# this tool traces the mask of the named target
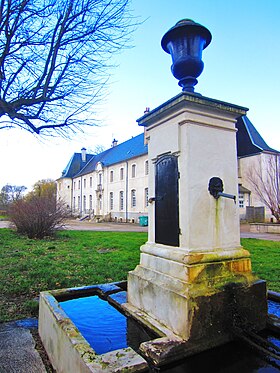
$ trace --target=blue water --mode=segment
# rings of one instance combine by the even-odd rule
[[[155,336],[148,335],[139,325],[130,318],[126,318],[122,313],[117,310],[106,301],[96,295],[86,297],[73,299],[59,303],[62,308],[79,330],[97,354],[101,354],[129,346],[137,350],[140,344],[145,341],[155,338]],[[221,373],[250,373],[252,372],[265,373],[279,372],[279,361],[275,367],[275,361],[271,366],[270,362],[264,360],[249,347],[237,342],[232,342],[227,344],[187,358],[180,362],[156,369],[161,372],[170,373],[181,373],[186,372],[195,373],[207,371]],[[273,313],[279,317],[280,309],[279,303],[268,301],[269,313]],[[274,345],[279,347],[279,337],[269,333],[264,333],[264,337]]]
[[[279,302],[271,301],[273,300],[268,300],[268,314],[272,314],[280,318],[280,304]],[[276,346],[280,348],[280,340],[278,336],[277,338],[273,336],[269,336],[268,335],[267,340],[272,343]]]
[[[278,317],[279,319],[280,317],[280,303],[274,302],[276,301],[268,300],[268,313],[271,314],[272,314]]]
[[[74,299],[62,302],[59,304],[68,316],[77,327],[83,336],[88,342],[97,354],[101,354],[118,349],[128,347],[127,342],[127,318],[107,302],[95,295],[87,297]]]
[[[83,297],[60,302],[61,307],[79,330],[80,332],[97,354],[101,354],[129,346],[137,351],[142,342],[156,338],[157,336],[146,330],[138,323],[131,318],[125,316],[106,301],[101,299],[96,295]],[[126,299],[121,292],[116,294],[112,294],[111,297],[119,300]]]

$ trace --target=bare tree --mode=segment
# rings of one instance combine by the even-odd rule
[[[250,168],[247,173],[247,177],[260,201],[264,203],[266,207],[270,209],[271,213],[276,219],[278,224],[280,221],[280,193],[279,189],[280,183],[280,154],[276,154],[272,155],[268,155],[264,163],[264,167],[260,165]]]
[[[23,198],[24,193],[27,188],[24,186],[19,186],[7,184],[6,185],[2,187],[0,194],[0,205],[4,207],[8,207],[10,204]]]
[[[98,144],[96,145],[92,148],[89,148],[88,151],[90,154],[99,154],[105,151],[106,150],[105,146],[101,145],[102,144]]]
[[[135,24],[129,12],[129,6],[130,0],[0,0],[0,116],[2,120],[0,128],[20,127],[33,133],[38,133],[48,134],[56,132],[60,134],[65,134],[67,129],[74,131],[82,125],[95,125],[94,114],[90,110],[100,98],[101,92],[108,77],[108,72],[112,59],[112,55],[128,45],[129,38]]]
[[[14,202],[9,209],[9,218],[16,228],[18,233],[26,235],[30,238],[36,238],[41,239],[47,236],[53,235],[57,230],[62,228],[64,222],[68,215],[68,212],[63,201],[56,201],[56,195],[47,193],[38,194],[34,193],[27,197]]]

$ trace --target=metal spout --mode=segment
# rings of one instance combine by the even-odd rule
[[[226,198],[233,199],[236,204],[236,196],[234,195],[229,194],[221,192],[218,192],[217,195],[217,197],[222,197]]]

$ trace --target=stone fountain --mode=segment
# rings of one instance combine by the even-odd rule
[[[162,48],[172,56],[172,72],[183,89],[181,93],[138,119],[138,125],[144,126],[149,150],[149,192],[150,196],[148,241],[141,249],[140,264],[128,274],[127,289],[127,299],[119,305],[126,314],[154,331],[158,337],[140,344],[141,357],[130,354],[124,365],[107,371],[120,371],[125,368],[129,371],[142,371],[147,369],[146,361],[161,365],[231,341],[235,327],[256,331],[265,328],[267,312],[266,285],[252,274],[250,255],[240,244],[239,219],[238,209],[235,199],[238,187],[236,145],[236,121],[239,116],[245,115],[248,109],[232,104],[205,97],[193,91],[203,69],[202,52],[211,42],[211,34],[205,27],[188,19],[179,22],[165,34],[162,40]],[[69,354],[71,342],[63,350],[60,344],[66,337],[60,332],[57,324],[61,324],[72,343],[76,356],[90,356],[86,362],[75,365],[76,372],[102,371],[104,367],[102,356],[96,357],[76,335],[77,331],[69,321],[66,322],[53,298],[59,293],[42,293],[40,309],[40,334],[49,355],[55,356],[52,361],[58,360],[60,355]],[[60,353],[55,353],[54,340],[59,344]],[[74,364],[67,361],[67,373]],[[113,359],[115,364],[119,356],[117,351]],[[123,350],[121,356],[129,353]]]
[[[224,343],[232,338],[232,328],[236,326],[257,330],[265,328],[267,310],[265,282],[259,280],[252,274],[250,255],[240,244],[239,217],[237,205],[235,201],[238,185],[236,148],[236,130],[235,123],[238,117],[246,114],[247,108],[208,98],[194,92],[194,86],[203,68],[201,57],[202,51],[211,41],[211,33],[204,27],[188,19],[179,22],[162,37],[162,48],[172,55],[172,72],[183,88],[183,92],[140,118],[138,124],[145,127],[148,144],[150,168],[149,184],[150,204],[149,217],[150,221],[148,242],[142,247],[140,263],[128,276],[128,297],[127,310],[148,320],[149,324],[162,326],[173,333],[169,338],[178,337],[184,341],[184,348],[191,353],[201,351]],[[146,342],[142,349],[149,357],[158,361],[167,353],[158,346],[158,341]]]

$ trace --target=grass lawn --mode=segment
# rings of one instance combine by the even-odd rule
[[[140,233],[77,231],[64,231],[57,234],[56,239],[34,240],[22,237],[10,229],[0,229],[0,321],[4,321],[26,317],[37,316],[38,310],[38,302],[33,299],[38,297],[40,291],[54,289],[124,280],[127,276],[127,272],[135,267],[139,262],[139,248],[147,239],[147,233]],[[253,239],[242,239],[242,245],[252,253],[253,270],[259,277],[268,281],[268,289],[280,291],[279,265],[280,261],[280,243]]]

